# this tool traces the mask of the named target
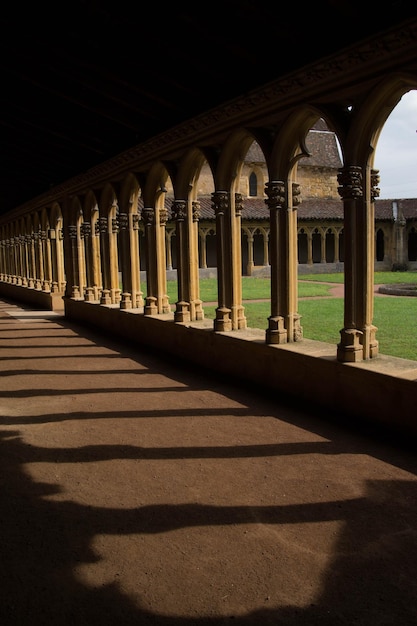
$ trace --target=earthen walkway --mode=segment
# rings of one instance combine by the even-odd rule
[[[185,625],[208,626],[235,625],[415,626],[417,622],[417,458],[413,450],[371,428],[343,423],[336,412],[315,413],[272,395],[219,378],[175,360],[121,343],[70,323],[60,315],[33,310],[0,299],[0,420],[1,424],[0,533],[1,592],[0,617],[1,626],[90,626]]]

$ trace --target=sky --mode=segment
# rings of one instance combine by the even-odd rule
[[[375,155],[374,168],[379,170],[380,181],[379,186],[380,192],[379,199],[394,199],[417,198],[417,91],[411,91],[404,95],[386,122],[379,138]]]

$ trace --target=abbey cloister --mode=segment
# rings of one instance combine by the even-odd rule
[[[353,416],[365,415],[388,424],[394,419],[407,428],[414,428],[417,363],[385,356],[374,321],[374,267],[416,267],[417,209],[415,200],[378,200],[381,173],[374,169],[375,150],[383,125],[403,94],[417,87],[416,31],[411,31],[391,36],[376,50],[370,44],[338,55],[199,116],[53,188],[0,218],[0,294],[34,305],[64,311],[66,317],[230,375],[324,406],[333,406]],[[318,263],[344,270],[344,309],[340,324],[340,340],[334,345],[305,340],[298,305],[297,282],[301,267],[307,269]],[[241,275],[254,273],[257,267],[267,268],[270,279],[270,310],[263,329],[248,329],[242,295]],[[201,270],[214,267],[218,286],[215,319],[206,320],[199,288]],[[175,268],[179,293],[174,303],[167,296],[168,270]],[[322,148],[315,152],[314,134]]]

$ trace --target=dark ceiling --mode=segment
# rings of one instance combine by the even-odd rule
[[[416,13],[412,2],[393,1],[377,5],[368,16],[363,14],[363,2],[327,0],[302,7],[300,3],[262,3],[249,0],[226,0],[203,3],[193,2],[147,3],[105,2],[87,1],[49,3],[17,4],[2,10],[0,45],[1,88],[0,95],[0,212],[4,213],[54,186],[171,127],[344,47],[401,22]]]

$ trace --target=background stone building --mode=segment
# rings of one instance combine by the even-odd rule
[[[342,163],[335,133],[330,131],[323,120],[319,120],[308,134],[305,147],[307,155],[299,159],[297,177],[301,193],[301,201],[297,209],[298,221],[298,251],[299,273],[319,273],[343,271],[344,251],[344,225],[343,204],[339,195],[337,176]],[[240,177],[239,188],[242,195],[242,275],[267,275],[269,271],[269,214],[265,199],[265,183],[268,179],[263,153],[258,143],[254,141],[247,153]],[[375,270],[398,270],[417,269],[417,199],[375,199]],[[216,231],[215,214],[212,205],[213,178],[207,163],[202,169],[199,179],[199,259],[200,269],[210,276],[210,269],[216,268]],[[176,268],[175,224],[169,219],[166,230],[167,240],[167,260],[168,270]],[[168,189],[166,203],[169,210],[172,200],[172,191]],[[142,247],[146,243],[142,235]]]

